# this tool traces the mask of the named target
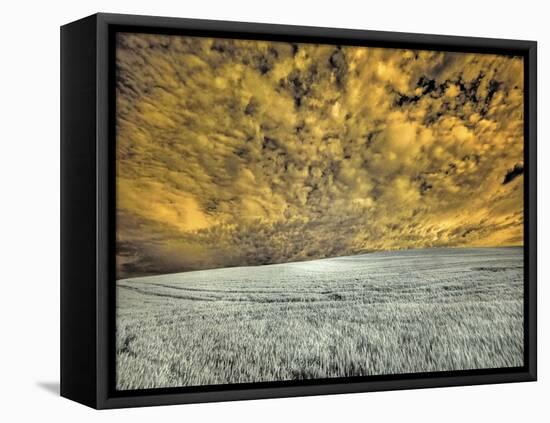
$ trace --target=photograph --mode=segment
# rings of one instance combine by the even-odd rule
[[[25,0],[4,5],[2,87],[2,239],[4,248],[2,304],[3,421],[41,422],[48,415],[60,422],[142,423],[179,421],[209,423],[342,423],[369,420],[375,423],[535,423],[547,420],[550,366],[539,366],[550,343],[550,307],[545,304],[544,281],[550,278],[550,225],[543,222],[550,213],[550,141],[550,108],[550,83],[550,33],[543,3],[527,0],[510,7],[471,0],[449,5],[437,0],[362,2],[353,1],[253,3],[247,0],[186,2],[136,0],[60,2]]]
[[[142,32],[122,29],[114,33],[115,231],[115,336],[115,390],[122,391],[350,378],[525,367],[525,248],[525,58],[520,55],[280,40]]]

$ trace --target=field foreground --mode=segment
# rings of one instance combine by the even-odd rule
[[[454,249],[440,248],[376,253],[311,261],[252,267],[227,268],[121,280],[117,281],[117,388],[122,390],[268,381],[523,366],[523,248],[484,248]]]

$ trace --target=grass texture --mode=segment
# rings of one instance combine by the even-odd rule
[[[117,281],[117,388],[121,390],[373,375],[523,366],[523,248],[444,249],[440,248],[377,253],[286,264],[218,269],[121,280]]]

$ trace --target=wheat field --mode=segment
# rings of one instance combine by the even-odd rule
[[[239,267],[117,280],[117,390],[308,379],[523,366],[523,248],[505,248],[446,248],[385,252],[301,262],[250,267]]]

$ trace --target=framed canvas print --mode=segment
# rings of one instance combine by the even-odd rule
[[[96,408],[106,408],[536,380],[536,42],[105,14],[97,14],[61,27],[61,395]]]

